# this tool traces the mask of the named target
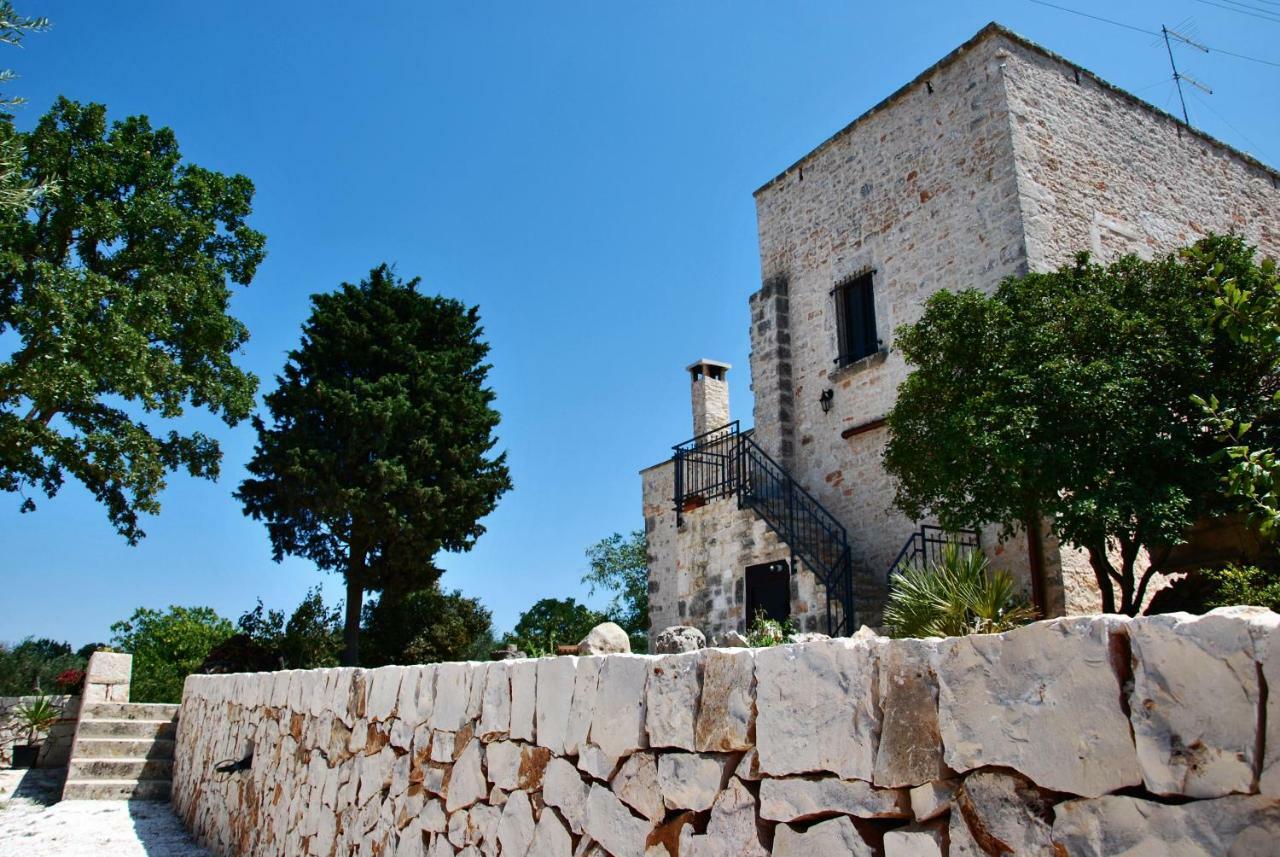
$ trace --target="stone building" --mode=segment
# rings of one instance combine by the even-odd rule
[[[974,287],[990,291],[1006,276],[1055,269],[1083,248],[1105,261],[1130,252],[1149,257],[1186,245],[1209,231],[1237,231],[1267,255],[1280,257],[1280,173],[993,23],[756,191],[762,284],[750,298],[754,430],[740,432],[730,420],[724,364],[703,360],[690,366],[696,439],[677,448],[675,456],[642,472],[644,513],[649,549],[651,627],[692,623],[712,637],[744,627],[757,609],[793,618],[803,629],[842,632],[879,623],[889,569],[902,551],[929,549],[938,533],[892,509],[893,485],[881,462],[887,437],[883,421],[909,368],[893,345],[893,330],[918,318],[925,300],[938,290]],[[998,567],[1007,567],[1047,616],[1097,610],[1097,593],[1086,557],[1037,532],[999,543],[992,531],[970,534]]]

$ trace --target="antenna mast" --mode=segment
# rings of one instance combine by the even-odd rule
[[[1190,125],[1182,84],[1184,79],[1189,83],[1209,94],[1213,94],[1211,89],[1187,75],[1179,73],[1172,52],[1170,39],[1173,38],[1208,54],[1209,49],[1205,46],[1178,32],[1162,25],[1161,31],[1165,42],[1175,83],[1177,87],[1185,124]]]

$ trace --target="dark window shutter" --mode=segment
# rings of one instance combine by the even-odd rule
[[[834,291],[837,314],[840,353],[835,362],[842,367],[878,351],[876,331],[872,272],[868,272],[839,284]]]

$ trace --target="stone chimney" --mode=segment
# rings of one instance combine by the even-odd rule
[[[699,436],[724,426],[730,422],[729,395],[726,375],[731,366],[725,363],[704,358],[689,365],[687,369],[691,376],[691,391],[694,437]]]

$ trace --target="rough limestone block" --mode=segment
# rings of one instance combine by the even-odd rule
[[[987,857],[992,853],[1013,854],[1052,854],[1050,820],[1053,813],[1052,806],[1032,783],[1019,776],[992,771],[981,771],[967,777],[957,794],[949,824],[950,857]]]
[[[586,835],[599,844],[613,857],[643,857],[647,836],[652,828],[650,824],[634,816],[621,801],[606,788],[593,783],[587,797],[583,827]]]
[[[678,748],[688,750],[695,750],[695,729],[701,694],[702,653],[697,652],[690,654],[666,656],[650,661],[646,695],[646,728],[650,746]]]
[[[944,780],[925,784],[910,790],[909,795],[912,813],[916,820],[923,822],[937,817],[947,812],[960,784],[959,780]]]
[[[1052,837],[1059,854],[1105,857],[1116,855],[1175,855],[1179,857],[1255,857],[1276,854],[1280,840],[1280,803],[1261,796],[1234,795],[1212,800],[1194,801],[1179,805],[1163,804],[1131,797],[1107,796],[1097,799],[1069,801],[1056,806]]]
[[[535,736],[535,728],[537,661],[525,659],[510,661],[511,707],[511,720],[509,734],[513,740],[533,741]]]
[[[731,757],[711,754],[676,753],[663,753],[658,759],[657,773],[658,789],[666,808],[700,811],[709,810],[729,777],[728,764]]]
[[[578,768],[598,780],[607,781],[612,778],[618,767],[620,757],[609,754],[594,744],[588,743],[581,746],[579,750],[578,763]]]
[[[471,739],[452,767],[447,787],[446,810],[452,814],[455,810],[468,807],[485,797],[488,791],[488,785],[481,763],[481,742],[477,739]]]
[[[544,811],[539,818],[528,853],[528,857],[570,857],[573,849],[572,837],[554,812]]]
[[[526,854],[533,840],[535,825],[532,808],[527,794],[522,791],[515,791],[509,795],[497,827],[497,840],[500,844],[504,854]]]
[[[617,797],[641,815],[653,822],[660,821],[664,814],[663,801],[659,790],[657,764],[653,754],[640,752],[628,757],[611,780],[611,789]]]
[[[740,780],[733,778],[728,786],[717,798],[712,808],[705,835],[692,835],[689,827],[681,833],[680,857],[765,857],[769,854],[760,841],[756,813],[757,806],[755,798]]]
[[[792,822],[838,813],[864,818],[910,818],[911,814],[907,791],[902,789],[879,789],[864,781],[803,777],[804,778],[765,779],[760,782],[760,817],[768,820]]]
[[[400,691],[396,705],[397,717],[408,726],[411,730],[429,720],[433,704],[435,668],[433,665],[407,667],[401,682]]]
[[[1261,689],[1256,662],[1255,640],[1280,625],[1280,616],[1262,608],[1235,607],[1219,609],[1201,617],[1180,613],[1143,617],[1132,622],[1133,687],[1130,709],[1137,751],[1146,788],[1157,794],[1206,798],[1255,791],[1254,771]]]
[[[564,753],[568,755],[577,754],[581,745],[587,743],[597,692],[599,671],[603,658],[599,657],[578,657],[576,663],[574,690],[564,740]]]
[[[523,745],[509,741],[496,741],[485,745],[485,760],[488,779],[494,786],[507,791],[511,791],[517,788],[522,749]]]
[[[751,650],[726,649],[706,649],[703,654],[703,684],[695,731],[695,749],[704,752],[727,752],[751,749],[755,728],[754,673],[754,658]]]
[[[745,781],[759,781],[763,776],[759,768],[759,761],[758,752],[755,747],[743,754],[737,766],[735,774],[741,779]]]
[[[366,706],[366,715],[370,721],[382,721],[390,718],[395,711],[395,707],[406,668],[402,666],[385,666],[368,671],[369,688]]]
[[[469,695],[471,671],[467,663],[447,662],[436,665],[435,690],[431,720],[432,727],[440,731],[458,732],[466,722],[467,706]]]
[[[776,829],[772,853],[773,857],[823,857],[848,854],[852,857],[874,857],[876,850],[865,841],[848,818],[840,817],[814,825],[801,833],[786,825],[779,825]]]
[[[629,637],[624,629],[612,622],[605,622],[595,626],[578,645],[579,654],[585,656],[596,655],[625,654],[631,652]]]
[[[584,829],[586,806],[590,788],[571,763],[561,758],[552,758],[548,763],[543,775],[542,796],[547,805],[558,809],[574,834],[581,834]]]
[[[945,824],[939,822],[911,825],[886,832],[884,836],[884,857],[946,857],[947,853]]]
[[[1142,782],[1137,757],[1121,702],[1120,680],[1112,668],[1112,636],[1123,634],[1128,621],[1116,616],[1066,618],[1037,623],[1003,634],[949,638],[938,644],[935,669],[939,684],[939,721],[946,763],[960,773],[987,765],[1014,768],[1042,787],[1084,796],[1096,796]]]
[[[130,684],[132,658],[132,654],[96,651],[92,653],[86,671],[85,683],[107,685]]]
[[[576,657],[556,657],[538,659],[536,673],[536,735],[538,744],[558,755],[563,754],[576,677]]]
[[[605,659],[600,668],[595,707],[590,732],[590,743],[600,748],[606,755],[619,758],[636,750],[647,747],[647,736],[645,732],[645,689],[648,673],[648,661],[644,656],[616,655]]]
[[[879,694],[881,713],[881,726],[873,779],[877,785],[889,787],[921,785],[946,776],[937,707],[938,687],[931,663],[937,649],[937,640],[885,640],[880,649],[879,670]]]
[[[1280,634],[1270,632],[1255,639],[1255,644],[1264,682],[1269,689],[1265,714],[1265,734],[1263,740],[1264,751],[1259,780],[1259,792],[1274,799],[1280,799]]]
[[[489,664],[485,671],[484,682],[484,692],[480,716],[477,728],[477,736],[484,740],[489,741],[508,736],[510,728],[511,704],[510,661],[497,661]]]
[[[845,777],[872,780],[880,719],[876,704],[876,665],[879,640],[842,639],[768,648],[756,653],[757,709],[756,742],[761,773],[773,775],[826,771]]]

